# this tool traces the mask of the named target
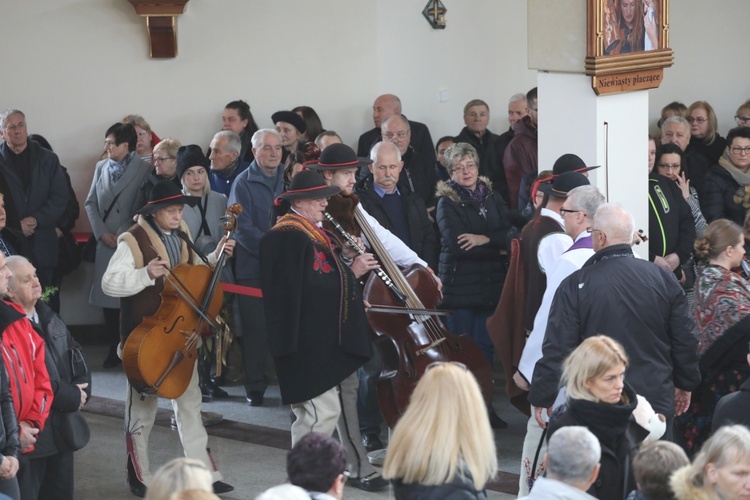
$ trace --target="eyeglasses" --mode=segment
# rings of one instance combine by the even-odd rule
[[[143,137],[149,134],[148,132],[144,131],[139,131],[141,132],[137,132],[137,136],[139,137]]]
[[[399,137],[397,138],[402,139],[406,138],[410,131],[411,130],[408,130],[404,131],[400,131],[395,133],[387,132],[383,133],[382,135],[384,139],[389,140],[393,139],[395,137]]]
[[[736,117],[734,117],[738,124],[744,124],[750,122],[750,117],[734,116]]]
[[[429,364],[425,367],[425,373],[438,366],[445,365],[453,365],[460,368],[464,371],[468,371],[467,366],[463,363],[455,361],[436,361]]]
[[[604,237],[606,240],[606,234],[602,231],[598,229],[590,228],[591,229],[587,229],[587,233],[591,234],[595,232],[599,232],[603,238]]]
[[[750,147],[742,147],[734,146],[729,148],[732,153],[739,155],[743,153],[746,154],[750,154]]]
[[[657,167],[666,169],[671,170],[677,170],[681,169],[681,164],[672,164],[672,165],[660,163],[661,164],[657,164]]]
[[[104,141],[105,147],[110,147],[117,146],[117,143],[114,141],[106,140]]]
[[[172,160],[176,158],[174,157],[153,157],[153,163],[155,164],[160,163],[167,160]]]
[[[560,208],[560,213],[563,218],[566,214],[579,213],[583,213],[584,216],[587,215],[580,210],[570,210],[568,209]]]
[[[469,172],[477,169],[477,165],[472,163],[473,164],[461,165],[457,166],[452,169],[451,172]]]
[[[703,117],[695,117],[689,116],[691,117],[687,117],[687,121],[692,124],[693,122],[701,124],[706,123],[707,119]]]

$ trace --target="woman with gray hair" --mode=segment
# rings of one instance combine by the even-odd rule
[[[447,327],[455,334],[467,334],[476,342],[492,366],[494,362],[494,349],[485,323],[496,307],[504,284],[506,263],[501,250],[507,248],[511,227],[508,221],[508,209],[501,195],[493,189],[491,181],[487,178],[479,176],[479,157],[474,147],[467,143],[456,143],[445,151],[446,163],[450,172],[450,180],[438,182],[436,193],[437,202],[436,219],[440,231],[441,245],[439,260],[439,277],[443,283],[443,298],[439,306],[454,311],[447,319]],[[489,412],[491,422],[495,428],[504,428],[508,425],[498,417],[490,405]]]

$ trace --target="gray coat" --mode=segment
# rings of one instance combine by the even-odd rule
[[[148,177],[153,169],[152,165],[140,159],[137,155],[133,155],[122,176],[113,186],[107,166],[108,160],[103,160],[97,163],[91,187],[84,205],[92,227],[92,231],[97,239],[97,246],[95,264],[95,275],[90,294],[89,301],[92,305],[110,308],[120,308],[119,298],[110,297],[103,293],[101,286],[101,279],[115,250],[104,245],[99,238],[106,233],[113,233],[118,236],[132,225],[134,212],[141,207],[135,206],[139,189],[141,185]],[[105,222],[102,217],[118,193],[121,193]]]
[[[225,214],[227,207],[227,198],[225,195],[212,191],[207,194],[201,197],[201,204],[206,204],[206,215],[205,217],[209,227],[210,235],[204,235],[198,236],[201,225],[201,212],[199,206],[191,207],[185,204],[183,214],[183,218],[189,229],[192,237],[196,245],[201,251],[205,255],[214,251],[224,232],[219,218]]]

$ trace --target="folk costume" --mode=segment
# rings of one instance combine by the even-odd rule
[[[160,293],[164,287],[164,278],[152,279],[148,276],[147,264],[156,257],[168,260],[170,269],[181,263],[202,264],[201,260],[174,231],[168,233],[161,230],[148,216],[160,208],[177,204],[194,203],[195,198],[182,195],[179,189],[169,181],[163,181],[155,186],[148,204],[138,212],[141,216],[136,224],[118,238],[118,246],[102,279],[102,289],[110,296],[120,298],[122,339],[120,353],[130,333],[137,327],[145,316],[154,314],[161,304]],[[152,480],[148,454],[148,440],[156,415],[158,400],[156,395],[148,395],[143,399],[138,391],[128,384],[125,419],[127,452],[128,482],[133,493],[141,497]],[[201,461],[212,472],[213,480],[223,487],[229,487],[224,483],[207,446],[208,438],[200,416],[202,399],[196,365],[187,388],[183,394],[172,402],[180,438],[186,456]],[[181,220],[180,229],[190,237],[187,225]],[[209,262],[216,263],[216,253],[208,255]]]
[[[364,365],[372,355],[360,285],[330,237],[319,225],[293,211],[288,211],[263,238],[260,245],[261,279],[271,353],[274,359],[283,404],[291,404],[296,419],[291,428],[293,446],[302,436],[312,431],[331,435],[336,427],[342,443],[347,448],[351,480],[363,489],[374,490],[388,485],[370,464],[361,443],[357,413],[358,368]],[[311,171],[302,171],[293,178],[290,188],[277,202],[280,212],[294,200],[325,198],[338,192],[339,188],[327,186],[321,176]]]

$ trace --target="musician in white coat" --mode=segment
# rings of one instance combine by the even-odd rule
[[[575,242],[568,248],[547,271],[547,286],[539,309],[535,317],[533,328],[526,342],[519,364],[518,370],[512,379],[522,389],[529,390],[535,364],[542,356],[542,349],[550,307],[558,287],[563,280],[580,268],[594,253],[591,234],[587,231],[592,227],[594,214],[605,199],[595,186],[586,185],[572,189],[559,211],[565,223],[565,231]],[[537,423],[532,407],[532,414],[528,422],[527,431],[524,442],[519,487],[521,494],[527,494],[534,480],[541,475],[542,461],[546,448],[546,439],[542,438],[543,429]]]
[[[195,204],[198,198],[184,195],[172,181],[162,181],[155,185],[147,204],[137,212],[141,216],[136,224],[118,238],[117,248],[102,278],[102,290],[110,296],[119,298],[121,305],[121,330],[123,337],[120,349],[124,346],[127,337],[140,323],[144,317],[154,314],[161,304],[160,293],[163,289],[168,270],[182,263],[202,264],[201,259],[188,247],[189,231],[182,218],[184,204]],[[148,455],[148,440],[157,412],[157,396],[149,394],[144,396],[128,383],[126,399],[125,423],[127,451],[127,481],[133,495],[143,497],[152,478]],[[197,369],[194,364],[192,376],[184,393],[172,402],[178,430],[185,456],[202,461],[213,474],[215,493],[226,493],[234,489],[223,481],[207,448],[208,438],[201,419],[202,394],[199,387]],[[222,244],[227,255],[232,256],[235,241],[222,238],[215,252],[207,256],[212,265],[217,262]]]

